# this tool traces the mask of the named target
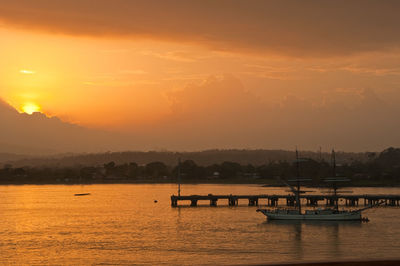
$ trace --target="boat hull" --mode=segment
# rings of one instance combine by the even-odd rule
[[[340,213],[320,214],[321,213],[313,214],[299,214],[289,213],[291,214],[279,213],[271,212],[267,210],[259,210],[270,220],[312,220],[319,221],[317,220],[324,221],[349,221],[362,220],[361,212],[348,212]]]

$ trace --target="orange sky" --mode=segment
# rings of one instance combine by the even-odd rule
[[[152,141],[159,140],[155,146],[171,149],[196,149],[220,147],[269,148],[291,148],[295,145],[302,145],[309,149],[317,149],[321,145],[334,145],[346,150],[380,149],[387,145],[399,145],[397,118],[400,113],[400,17],[400,3],[396,1],[340,1],[321,5],[319,1],[307,1],[300,5],[298,1],[279,2],[275,1],[164,1],[70,1],[0,1],[0,97],[20,111],[27,105],[40,106],[42,112],[83,126],[152,136]],[[347,136],[366,133],[370,135],[355,140]]]

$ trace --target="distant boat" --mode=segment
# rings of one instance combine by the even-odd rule
[[[91,193],[76,193],[78,194],[74,194],[74,196],[82,196],[91,195]]]
[[[362,217],[361,213],[365,210],[374,207],[383,203],[383,202],[360,209],[354,210],[343,210],[339,211],[338,206],[338,200],[335,200],[335,205],[333,208],[329,208],[312,210],[307,210],[303,213],[301,210],[300,193],[304,193],[307,191],[300,191],[300,182],[307,180],[305,179],[299,179],[299,163],[303,160],[300,160],[298,156],[298,152],[296,149],[296,163],[298,172],[297,179],[293,180],[297,182],[297,188],[296,188],[285,182],[281,180],[286,185],[291,189],[295,196],[296,202],[294,209],[257,209],[257,211],[262,213],[270,220],[298,220],[331,221],[368,221],[368,219]],[[333,182],[334,186],[333,185],[334,192],[333,197],[337,199],[337,189],[336,182],[343,181],[348,181],[343,179],[341,180],[337,179],[335,171],[336,167],[335,162],[335,154],[332,150],[333,173],[335,177],[327,179],[327,182]]]
[[[74,194],[74,196],[84,196],[91,195],[91,193],[78,193]],[[80,182],[82,189],[84,186],[84,184],[82,182],[82,178],[80,175],[79,180],[79,184]]]

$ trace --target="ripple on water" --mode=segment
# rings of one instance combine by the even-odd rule
[[[226,202],[218,202],[219,206],[215,208],[204,207],[192,208],[188,207],[170,208],[170,195],[176,192],[176,185],[92,185],[84,189],[91,193],[90,197],[73,197],[81,191],[81,186],[1,186],[2,196],[0,200],[0,251],[2,264],[188,264],[238,264],[357,259],[390,259],[399,257],[400,243],[400,209],[388,207],[370,210],[365,213],[371,221],[367,223],[331,222],[325,223],[305,222],[269,222],[253,207],[225,207]],[[183,185],[184,194],[253,194],[284,193],[285,188],[264,188],[252,185]],[[357,193],[378,193],[400,194],[400,188],[356,188]],[[154,205],[154,198],[159,202]]]

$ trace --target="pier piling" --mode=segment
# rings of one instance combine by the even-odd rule
[[[217,201],[219,200],[214,198],[210,200],[210,206],[216,207],[217,205]]]
[[[197,201],[199,200],[195,199],[192,199],[191,202],[190,206],[194,207],[197,206]]]
[[[258,198],[254,197],[253,198],[249,198],[249,201],[248,206],[258,206]]]

